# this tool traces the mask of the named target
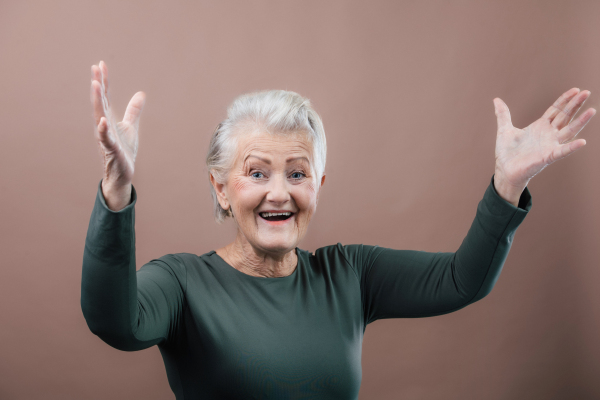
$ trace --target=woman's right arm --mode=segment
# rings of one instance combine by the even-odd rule
[[[134,208],[137,198],[135,188],[131,184],[131,202],[123,208],[117,211],[110,210],[102,193],[102,180],[98,186],[96,198],[87,233],[83,259],[81,305],[84,316],[91,331],[108,344],[120,350],[131,351],[145,349],[168,339],[175,332],[183,317],[186,276],[185,268],[181,259],[176,255],[165,255],[146,264],[136,273],[135,241],[135,212]]]
[[[96,127],[96,136],[104,166],[104,177],[99,184],[86,238],[83,260],[81,304],[83,313],[91,331],[115,348],[130,351],[143,349],[168,339],[176,329],[183,315],[186,276],[185,267],[177,255],[168,255],[152,260],[136,272],[134,215],[134,208],[137,197],[132,181],[138,146],[138,131],[140,115],[145,102],[145,94],[137,91],[128,104],[123,121],[116,123],[108,98],[108,72],[106,64],[102,62],[92,67],[91,99]]]

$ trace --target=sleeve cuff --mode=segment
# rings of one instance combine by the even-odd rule
[[[528,187],[525,187],[518,201],[518,207],[516,207],[511,203],[502,198],[497,192],[494,186],[494,181],[495,173],[491,179],[484,196],[485,202],[488,209],[494,214],[514,214],[517,218],[522,220],[532,208],[532,197]]]
[[[130,209],[134,208],[137,198],[135,187],[132,185],[131,197],[130,202],[127,206],[122,209],[118,211],[111,210],[107,205],[102,191],[102,178],[98,184],[97,197],[103,208],[105,208],[108,212],[116,214],[125,213],[129,211]]]

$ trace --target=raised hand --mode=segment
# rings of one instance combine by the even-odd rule
[[[566,157],[586,145],[585,139],[572,140],[595,114],[597,110],[590,108],[582,113],[576,120],[571,123],[572,119],[592,92],[585,90],[581,92],[578,88],[572,88],[561,95],[551,107],[544,113],[542,117],[523,129],[518,129],[512,125],[510,113],[506,104],[499,98],[494,99],[498,128],[495,153],[496,163],[494,180],[499,194],[509,201],[519,198],[521,193],[531,179],[543,169],[554,162]],[[499,188],[503,188],[501,193]]]
[[[139,140],[138,132],[140,115],[145,103],[145,92],[137,92],[132,98],[127,106],[123,120],[117,123],[110,105],[108,93],[108,71],[105,63],[101,60],[99,65],[92,65],[91,99],[95,121],[97,126],[96,135],[103,157],[104,167],[104,175],[102,183],[102,189],[105,194],[110,192],[114,193],[118,192],[123,193],[130,189],[134,171],[134,165],[137,153]]]

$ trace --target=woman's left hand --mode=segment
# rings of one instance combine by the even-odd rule
[[[519,198],[521,193],[532,178],[548,165],[569,155],[586,145],[585,139],[569,141],[575,137],[595,114],[597,110],[590,108],[582,113],[574,122],[570,123],[573,117],[592,92],[585,90],[580,92],[578,88],[572,88],[561,95],[553,105],[546,111],[542,117],[523,129],[518,129],[512,125],[510,113],[506,104],[499,98],[494,99],[498,128],[495,153],[496,162],[495,173],[495,182],[497,187],[503,187],[504,197]]]

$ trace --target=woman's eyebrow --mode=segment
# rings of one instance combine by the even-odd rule
[[[250,154],[244,159],[244,163],[249,157],[259,158],[258,159],[270,165],[271,163],[271,161],[267,159]],[[310,165],[310,161],[307,157],[301,156],[297,157],[292,157],[287,159],[286,162],[288,163],[299,159],[303,159],[307,161]]]
[[[300,159],[306,160],[310,165],[310,161],[307,157],[301,156],[299,157],[297,157],[289,158],[285,161],[287,162],[289,162]]]

